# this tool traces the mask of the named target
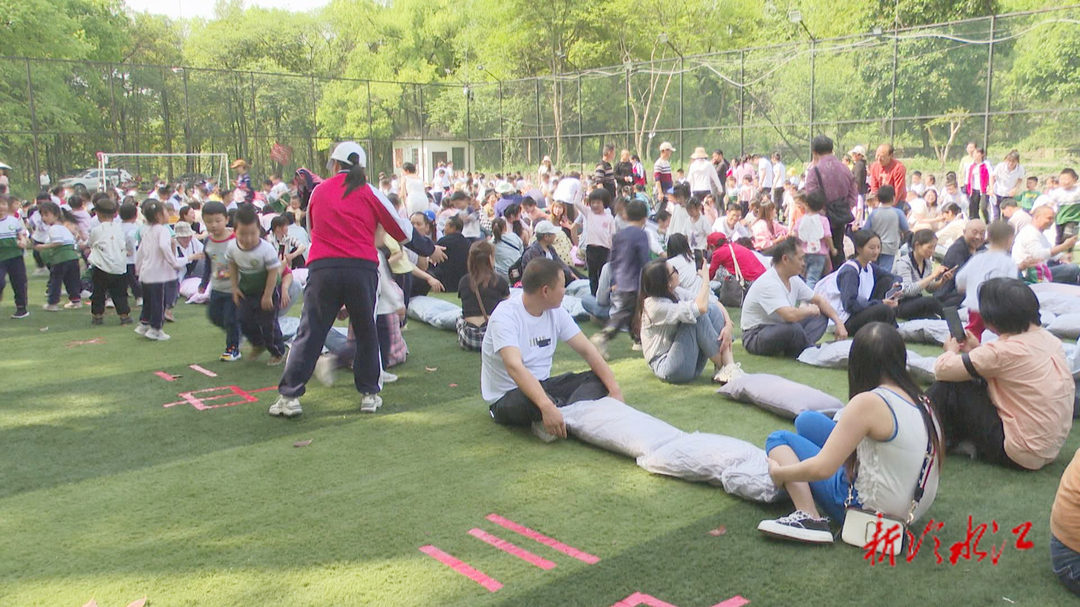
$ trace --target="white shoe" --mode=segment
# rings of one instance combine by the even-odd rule
[[[64,304],[63,309],[69,310],[80,309],[83,307],[82,302],[73,302],[69,301],[68,303]]]
[[[815,519],[800,509],[787,516],[774,520],[764,520],[759,523],[758,530],[767,535],[777,538],[815,544],[832,544],[834,540],[829,524],[829,518]]]
[[[723,367],[716,372],[712,380],[717,383],[728,383],[746,375],[746,374],[741,368],[741,363],[731,363]]]
[[[167,334],[163,331],[159,329],[155,329],[151,328],[143,336],[149,339],[159,341],[165,341],[171,339],[171,336]]]
[[[134,330],[135,333],[145,336],[150,329],[151,328],[149,324],[140,323]]]
[[[375,413],[382,405],[382,398],[377,394],[370,394],[362,396],[360,411],[363,413]]]
[[[36,277],[43,276],[49,276],[50,273],[48,269],[44,268],[38,268],[33,272],[32,276]]]
[[[81,298],[82,299],[88,299],[92,296],[92,292],[87,290],[83,290],[80,292]]]
[[[383,384],[392,383],[398,381],[398,376],[392,373],[388,372],[384,370],[381,376]]]
[[[111,298],[110,298],[106,300],[106,305],[105,303],[106,308],[115,308],[115,305]]]
[[[280,395],[268,410],[268,413],[273,416],[293,417],[301,414],[302,410],[300,406],[299,399]]]
[[[61,307],[57,304],[46,304],[41,308],[46,311],[55,312],[60,311]]]
[[[143,299],[144,298],[140,297],[135,299],[135,306],[139,307],[143,306]]]
[[[315,378],[322,384],[328,387],[333,385],[334,381],[333,373],[336,368],[336,356],[332,354],[323,354],[318,360],[314,372]]]
[[[549,433],[544,426],[542,422],[536,421],[531,424],[532,433],[543,442],[548,443],[558,440],[558,437]]]
[[[632,351],[639,352],[643,351],[643,347],[641,343],[637,342],[634,342],[631,348]]]

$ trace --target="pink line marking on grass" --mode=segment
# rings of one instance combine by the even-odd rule
[[[255,393],[273,390],[279,389],[277,385],[273,385],[275,386],[271,386],[263,388],[252,390],[247,393],[251,394],[249,393]]]
[[[588,564],[595,564],[600,561],[600,558],[582,551],[551,538],[529,528],[523,526],[501,516],[493,513],[486,517],[487,520],[514,532],[564,553],[572,557]]]
[[[539,556],[519,547],[512,543],[504,540],[488,533],[478,528],[469,530],[468,534],[492,546],[542,569],[546,571],[556,567],[555,563]]]
[[[421,552],[434,558],[441,563],[448,566],[456,572],[466,577],[479,584],[490,592],[495,592],[502,588],[502,584],[490,577],[432,545],[426,545],[419,548]]]
[[[741,607],[750,603],[750,601],[741,596],[737,595],[738,596],[733,597],[715,605],[712,607]]]
[[[164,380],[171,382],[177,379],[171,374],[167,373],[163,371],[155,371],[153,374]]]
[[[197,364],[193,364],[188,367],[194,370],[209,377],[218,377],[218,374],[208,370]]]
[[[659,600],[652,596],[639,592],[635,592],[624,599],[615,603],[610,607],[637,607],[644,605],[651,607],[677,607],[669,603]]]

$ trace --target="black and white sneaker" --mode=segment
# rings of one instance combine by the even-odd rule
[[[771,537],[814,544],[831,544],[834,540],[829,524],[829,518],[814,518],[800,509],[787,516],[774,520],[764,520],[759,523],[758,530]]]

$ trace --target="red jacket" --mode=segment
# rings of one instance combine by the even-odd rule
[[[878,162],[874,162],[870,168],[870,192],[876,193],[881,186],[887,184],[893,186],[896,195],[895,200],[898,206],[906,200],[906,167],[899,161],[894,158],[888,167],[884,167]]]
[[[736,275],[735,261],[738,261],[739,269],[745,281],[754,281],[767,271],[765,267],[751,250],[741,245],[733,243],[728,243],[721,233],[715,233],[709,236],[710,246],[714,246],[715,250],[712,255],[709,272],[710,279],[714,279],[718,268],[722,265],[731,275]],[[734,262],[731,256],[734,249]]]

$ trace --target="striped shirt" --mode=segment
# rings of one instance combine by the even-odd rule
[[[662,192],[666,192],[672,185],[672,172],[670,162],[660,157],[654,164],[654,181],[660,184]]]

